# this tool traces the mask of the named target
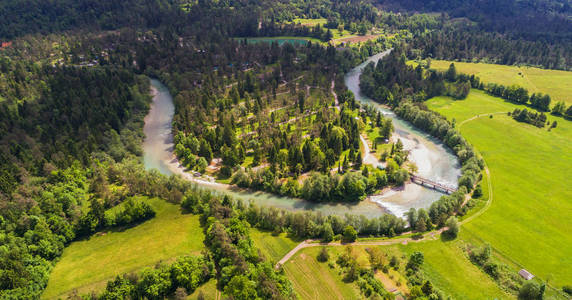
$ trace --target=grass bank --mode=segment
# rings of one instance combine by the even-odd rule
[[[61,258],[57,263],[51,274],[48,285],[41,298],[49,299],[63,297],[74,290],[81,294],[103,288],[108,280],[117,275],[135,271],[147,266],[152,266],[161,261],[169,261],[182,255],[199,254],[203,246],[204,236],[200,227],[198,216],[187,214],[182,214],[178,205],[171,204],[157,198],[151,199],[140,198],[143,201],[147,201],[156,211],[156,217],[137,226],[123,230],[112,231],[97,233],[89,239],[74,242],[65,249]]]

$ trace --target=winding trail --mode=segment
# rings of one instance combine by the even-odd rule
[[[409,237],[405,238],[388,239],[373,241],[365,241],[349,243],[334,242],[326,243],[320,243],[319,240],[313,239],[309,239],[304,241],[299,244],[293,249],[286,254],[275,266],[276,270],[282,266],[299,251],[303,249],[312,247],[331,246],[350,246],[348,245],[357,246],[380,246],[399,244],[417,243],[423,241],[427,241],[427,238],[419,239],[415,239]],[[437,236],[447,229],[446,227],[441,228],[441,229],[429,232],[425,236],[429,236],[429,239],[435,240]]]
[[[485,116],[494,115],[502,114],[506,114],[509,112],[495,112],[493,113],[489,113],[481,114],[477,115],[465,120],[458,124],[458,128],[459,128],[466,123],[481,117]]]

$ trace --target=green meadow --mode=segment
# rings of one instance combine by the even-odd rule
[[[264,255],[265,259],[275,263],[279,261],[283,257],[291,250],[297,246],[301,241],[296,241],[287,237],[287,233],[282,233],[278,235],[274,235],[271,233],[266,231],[262,231],[255,228],[251,228],[250,233],[251,237],[253,240],[256,248]]]
[[[409,292],[406,283],[405,268],[408,258],[415,250],[424,253],[425,261],[422,267],[422,271],[435,287],[454,299],[508,299],[515,298],[501,290],[488,276],[469,261],[462,249],[464,242],[458,240],[450,242],[443,242],[439,240],[430,240],[417,243],[402,244],[387,246],[352,246],[352,252],[362,267],[369,267],[367,248],[378,247],[387,255],[387,263],[392,256],[396,256],[399,260],[399,266],[398,270],[391,269],[387,275],[379,271],[375,275],[383,283],[387,290],[394,288],[403,294]],[[358,299],[363,298],[356,283],[344,283],[343,277],[338,268],[330,268],[327,263],[318,262],[316,258],[321,247],[304,248],[283,266],[288,277],[293,283],[295,290],[302,299],[320,299],[324,298],[347,299]],[[328,247],[330,262],[334,262],[339,254],[346,251],[345,247]]]
[[[517,122],[505,113],[493,114],[500,112],[507,112],[522,107],[488,95],[480,91],[472,90],[468,98],[459,102],[447,97],[438,97],[427,101],[428,107],[455,121],[462,134],[482,155],[490,171],[493,194],[492,204],[483,214],[464,225],[462,230],[479,240],[488,243],[501,255],[519,268],[525,268],[538,277],[559,288],[572,282],[572,236],[569,231],[572,227],[572,189],[570,185],[572,176],[572,122],[549,115],[549,122],[557,121],[558,126],[550,131],[546,128],[538,128],[528,124]]]
[[[395,287],[404,294],[408,292],[405,274],[405,266],[408,258],[415,250],[423,253],[425,257],[425,262],[422,268],[423,272],[437,288],[456,299],[507,299],[513,297],[500,289],[495,282],[482,271],[470,262],[463,250],[466,244],[464,240],[458,239],[453,241],[429,240],[405,245],[399,244],[388,246],[351,246],[359,264],[363,267],[369,267],[369,258],[366,248],[379,247],[387,256],[387,262],[392,255],[398,257],[400,261],[400,267],[397,271],[391,270],[388,275],[376,274],[388,290]],[[294,255],[283,267],[297,294],[303,299],[318,299],[330,297],[337,299],[356,299],[363,298],[356,284],[343,282],[343,274],[339,273],[339,268],[330,268],[327,263],[319,263],[316,259],[321,247],[304,248]],[[293,241],[284,234],[275,236],[270,233],[252,228],[251,235],[257,248],[269,259],[276,262],[297,245],[299,241]],[[335,262],[336,257],[345,251],[345,247],[336,246],[328,248],[331,262]]]
[[[423,252],[425,260],[422,269],[423,273],[429,278],[435,287],[454,299],[509,299],[514,297],[502,290],[492,279],[476,266],[472,264],[461,247],[465,244],[462,240],[458,239],[457,240],[448,242],[436,241],[429,241],[395,246],[408,257],[415,251]]]
[[[253,44],[262,42],[269,43],[277,42],[279,45],[283,45],[285,43],[289,43],[298,45],[299,44],[304,45],[309,42],[321,44],[325,44],[320,40],[315,38],[309,37],[304,37],[282,36],[278,36],[274,37],[258,37],[236,38],[236,40],[246,40],[248,44]]]
[[[508,85],[516,84],[529,90],[530,93],[540,92],[551,95],[552,99],[552,105],[557,101],[565,101],[568,105],[572,105],[572,72],[556,70],[549,70],[531,67],[521,66],[511,66],[491,64],[479,63],[453,62],[458,72],[478,76],[484,83],[494,83]],[[432,60],[430,68],[443,71],[448,68],[452,61]]]
[[[337,268],[330,268],[327,263],[322,263],[317,261],[316,257],[321,247],[314,247],[301,250],[284,265],[284,269],[294,288],[300,299],[358,299],[362,298],[359,289],[355,283],[346,283],[342,280],[344,276],[339,274]],[[329,247],[331,254],[336,247]],[[332,262],[335,258],[331,255],[330,259]]]
[[[136,226],[122,230],[113,230],[97,233],[89,239],[74,242],[65,249],[62,256],[55,266],[50,276],[48,285],[42,297],[48,299],[64,297],[75,289],[80,294],[86,294],[93,290],[104,288],[107,281],[117,275],[136,271],[144,267],[153,266],[160,261],[170,261],[180,256],[199,254],[203,247],[204,236],[200,227],[198,216],[181,213],[180,207],[157,198],[150,199],[140,198],[141,201],[147,201],[156,210],[156,217]]]

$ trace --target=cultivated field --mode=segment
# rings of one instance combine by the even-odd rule
[[[523,108],[498,98],[491,97],[480,91],[472,90],[467,100],[455,101],[446,97],[437,97],[427,102],[429,108],[439,112],[450,119],[454,118],[463,135],[482,155],[490,170],[493,193],[492,205],[482,215],[463,226],[463,230],[490,244],[506,258],[559,288],[572,282],[572,236],[569,231],[572,227],[572,191],[570,187],[572,175],[572,122],[559,118],[548,116],[550,122],[557,120],[558,126],[550,131],[515,121],[505,114],[495,114],[491,118],[488,114]],[[484,115],[477,118],[472,118],[478,115]]]
[[[473,74],[481,78],[481,80],[487,83],[496,83],[506,85],[516,84],[528,89],[530,93],[539,92],[546,93],[552,96],[552,106],[557,101],[565,101],[568,105],[572,105],[572,72],[556,70],[547,70],[538,68],[500,65],[479,63],[474,63],[454,62],[458,73]],[[439,70],[446,70],[452,61],[431,60],[431,68]]]
[[[80,294],[85,294],[93,290],[104,288],[107,281],[117,275],[135,271],[147,266],[152,266],[161,261],[169,261],[179,256],[195,254],[199,254],[203,246],[204,237],[199,224],[198,216],[181,214],[179,206],[155,198],[146,200],[155,210],[157,214],[154,218],[135,227],[126,229],[122,231],[112,231],[95,234],[91,239],[74,242],[65,249],[61,258],[52,271],[47,287],[42,298],[50,298],[63,297],[76,288]]]

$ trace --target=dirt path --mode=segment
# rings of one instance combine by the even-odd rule
[[[489,169],[485,161],[485,174],[487,177],[488,194],[488,198],[486,203],[484,207],[473,215],[460,222],[460,224],[465,224],[469,222],[484,213],[491,206],[493,199],[493,189],[492,182]],[[473,117],[465,120],[461,122],[458,126],[458,128],[470,121],[471,121],[483,116],[492,115],[505,114],[508,112],[496,112],[494,113],[479,114]],[[467,199],[464,203],[468,202]]]
[[[391,239],[387,240],[367,241],[358,242],[350,243],[332,242],[328,243],[320,243],[319,240],[311,239],[303,241],[290,251],[276,264],[275,268],[278,268],[286,263],[290,259],[299,251],[302,249],[311,247],[332,246],[350,246],[348,245],[357,246],[375,246],[382,245],[407,244],[411,242],[416,243],[421,241],[425,241],[429,239],[434,239],[445,230],[448,229],[445,227],[438,230],[430,232],[424,236],[429,238],[420,239],[416,240],[410,237],[406,238]]]
[[[378,160],[376,156],[371,153],[371,150],[367,141],[363,135],[360,135],[360,139],[364,147],[364,152],[362,162],[363,164],[367,164],[372,165],[375,169],[379,166],[383,167],[384,165],[383,163]]]
[[[480,114],[465,120],[460,123],[459,123],[457,127],[459,128],[466,123],[481,117],[485,116],[494,115],[503,114],[507,114],[507,112],[493,112],[495,113],[490,113]]]
[[[482,214],[491,206],[493,199],[493,188],[490,175],[490,172],[485,162],[485,173],[487,177],[488,194],[488,198],[486,203],[484,207],[480,210],[471,216],[460,222],[461,225],[469,222]]]
[[[339,103],[337,93],[335,91],[335,80],[334,78],[331,82],[330,90],[334,97],[335,103],[335,107],[337,107],[339,111]],[[334,76],[335,78],[335,73]]]

